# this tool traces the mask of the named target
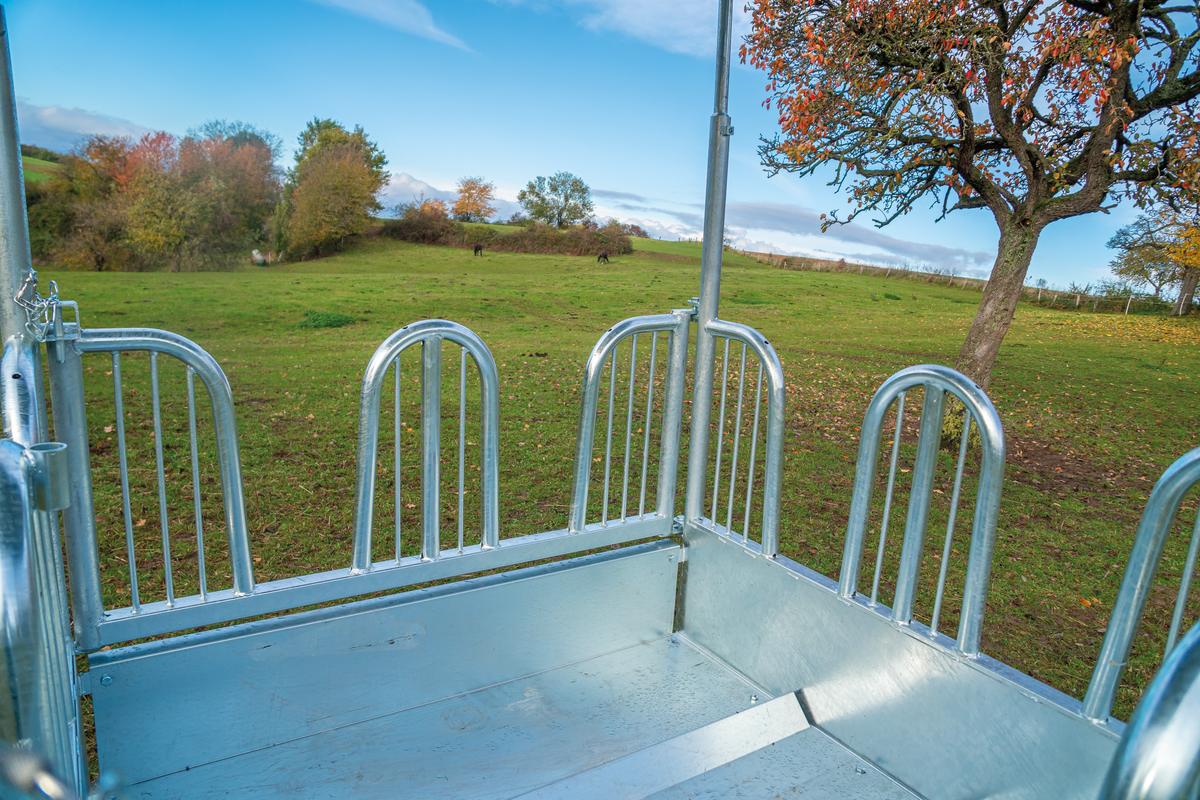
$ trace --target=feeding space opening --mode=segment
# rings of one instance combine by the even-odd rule
[[[723,337],[717,337],[714,392],[710,405],[710,439],[702,513],[711,520],[717,531],[745,542],[762,543],[764,485],[766,465],[766,420],[769,396],[763,364],[754,350],[742,342]]]
[[[143,603],[174,603],[176,599],[233,587],[225,503],[211,401],[204,385],[193,370],[176,359],[155,352],[89,353],[83,360],[89,449],[102,596],[105,608],[140,608]]]
[[[422,555],[423,524],[436,522],[438,552],[461,553],[466,546],[480,544],[483,536],[482,487],[483,455],[481,384],[478,368],[466,349],[452,342],[420,343],[408,346],[393,361],[389,369],[389,390],[381,393],[380,430],[374,491],[375,505],[371,551],[372,563]],[[436,467],[436,495],[426,486],[425,467]],[[425,369],[426,348],[436,349],[431,365]],[[437,396],[426,402],[426,391]],[[427,446],[436,450],[426,458]]]

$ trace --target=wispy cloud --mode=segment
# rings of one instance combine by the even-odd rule
[[[712,58],[715,52],[718,0],[659,0],[655,3],[644,0],[567,0],[562,4],[578,10],[580,24],[594,31],[609,31],[622,34],[672,52],[708,58]],[[735,42],[750,31],[749,15],[744,12],[741,4],[735,4],[734,30]],[[540,0],[492,0],[519,5],[544,6]]]
[[[644,196],[632,193],[599,189],[594,189],[590,192],[593,197],[604,199],[608,199],[632,201],[643,203],[648,201]]]
[[[776,231],[823,240],[828,243],[817,246],[848,256],[873,260],[892,259],[932,268],[949,269],[972,274],[987,274],[995,258],[995,252],[978,251],[910,241],[888,235],[879,230],[851,223],[832,227],[825,233],[821,233],[820,213],[799,206],[769,203],[733,202],[728,205],[726,219],[728,224],[756,230]],[[877,253],[845,252],[844,245],[857,245],[878,249]]]
[[[458,38],[438,27],[434,22],[430,11],[423,5],[415,0],[308,0],[311,2],[340,9],[355,15],[370,19],[406,33],[450,45],[454,47],[470,51],[469,47]]]
[[[33,144],[62,152],[69,150],[82,138],[89,135],[126,136],[138,138],[152,129],[116,117],[75,107],[67,108],[53,105],[47,106],[36,105],[23,98],[18,98],[17,103],[18,124],[21,141],[27,144]]]

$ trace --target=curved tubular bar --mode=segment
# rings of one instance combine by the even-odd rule
[[[779,512],[782,475],[782,457],[784,424],[786,409],[786,395],[784,377],[780,360],[771,343],[752,327],[713,318],[705,327],[705,332],[711,337],[722,337],[748,345],[757,355],[760,365],[764,365],[767,382],[766,462],[764,468],[763,521],[761,541],[761,552],[772,559],[779,554]]]
[[[1178,459],[1164,472],[1154,487],[1140,521],[1132,550],[1113,609],[1096,666],[1083,701],[1082,712],[1085,717],[1097,722],[1106,720],[1110,714],[1115,697],[1154,578],[1167,538],[1183,496],[1200,481],[1200,448],[1196,448]]]
[[[248,535],[236,420],[231,390],[228,380],[215,359],[195,343],[172,332],[145,328],[84,330],[72,344],[79,352],[110,352],[149,351],[170,355],[192,368],[207,389],[212,406],[230,552],[234,591],[236,595],[252,594],[255,588]]]
[[[1142,696],[1115,752],[1099,796],[1103,800],[1182,800],[1195,797],[1200,780],[1200,687],[1200,626],[1194,626],[1168,656]]]
[[[981,466],[956,650],[967,657],[978,654],[997,525],[1005,458],[1004,433],[997,411],[983,390],[967,377],[950,368],[938,365],[917,365],[898,372],[882,384],[870,402],[863,422],[846,540],[838,590],[841,598],[855,598],[864,550],[884,417],[899,394],[922,386],[925,392],[921,429],[903,545],[892,619],[904,625],[912,621],[913,602],[923,546],[946,393],[950,393],[966,406],[977,425],[982,441]]]
[[[678,467],[679,432],[681,423],[684,375],[691,308],[675,310],[668,314],[633,317],[619,322],[605,332],[596,343],[586,364],[581,395],[573,486],[568,514],[568,533],[579,533],[584,530],[591,470],[598,401],[603,369],[613,351],[625,339],[640,333],[666,332],[671,334],[663,415],[659,478],[655,516],[669,516],[673,507],[675,486]]]
[[[464,348],[473,358],[481,378],[481,422],[482,430],[481,499],[483,518],[482,549],[490,549],[499,546],[498,477],[498,429],[499,383],[495,361],[485,343],[471,330],[453,321],[435,319],[416,322],[395,331],[377,348],[364,371],[360,400],[355,505],[355,533],[352,573],[360,574],[371,570],[371,542],[375,483],[377,463],[381,393],[389,367],[405,348],[419,342],[430,348],[440,348],[442,341],[451,341]],[[432,374],[422,384],[422,440],[426,438],[432,425],[440,425],[440,403],[434,406],[423,401],[432,393]],[[434,509],[423,509],[423,523],[438,519],[437,492],[440,486],[422,486],[423,505],[427,505],[433,492]],[[437,453],[423,451],[431,460],[437,462]],[[436,413],[437,422],[424,419]],[[428,538],[429,530],[423,530],[423,538]],[[440,381],[436,388],[440,397]],[[434,559],[437,554],[425,553]]]

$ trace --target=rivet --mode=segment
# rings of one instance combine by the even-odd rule
[[[751,694],[750,700],[751,704],[753,704],[757,703],[759,698],[757,694],[753,694],[752,696]]]
[[[669,562],[674,562],[676,558],[676,556],[674,555],[670,555],[668,559]]]
[[[112,684],[113,680],[110,675],[103,675],[100,681],[101,685],[106,687]]]
[[[867,769],[861,765],[855,765],[855,772],[859,774],[867,774]]]

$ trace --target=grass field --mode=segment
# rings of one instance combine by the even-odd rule
[[[155,326],[182,333],[213,353],[229,375],[237,405],[256,577],[259,581],[349,565],[358,389],[363,368],[377,344],[397,328],[419,318],[447,317],[472,328],[489,344],[501,371],[502,536],[521,535],[565,526],[582,363],[598,336],[619,318],[681,307],[698,291],[699,244],[635,240],[636,253],[599,266],[593,258],[496,254],[368,240],[335,257],[228,273],[154,274],[42,273],[59,281],[63,298],[80,301],[85,327]],[[990,392],[1005,424],[1009,459],[983,651],[1071,694],[1082,697],[1145,498],[1161,470],[1200,442],[1197,320],[1067,313],[1022,306],[1002,350]],[[758,327],[777,347],[789,383],[782,530],[783,553],[835,579],[839,568],[861,419],[872,392],[888,375],[912,363],[952,364],[980,295],[934,285],[842,274],[782,271],[730,253],[725,262],[721,317]],[[1126,717],[1157,662],[1186,549],[1185,537],[1173,538],[1116,713]],[[107,603],[123,602],[124,527],[115,480],[103,471],[96,485]],[[94,463],[110,455],[115,447],[108,357],[85,359]],[[145,378],[131,357],[125,361],[129,434],[135,473],[154,469]],[[161,591],[162,569],[152,562],[159,533],[157,495],[148,489],[133,496],[132,520],[149,556],[139,563],[144,600]],[[190,495],[186,479],[170,496],[177,594],[196,591],[195,551],[188,551]],[[181,380],[163,373],[168,474],[189,478],[185,447],[178,446]],[[298,329],[307,310],[347,313],[358,321],[335,330]],[[210,586],[221,583],[220,552],[209,558]],[[219,527],[220,506],[205,507]]]
[[[61,170],[61,165],[40,159],[27,156],[22,156],[22,162],[26,181],[36,183],[51,180],[55,173]]]

